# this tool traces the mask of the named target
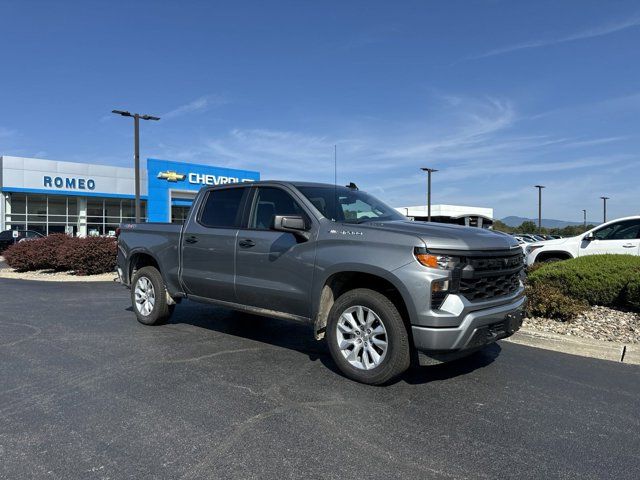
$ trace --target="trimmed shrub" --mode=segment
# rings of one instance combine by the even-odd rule
[[[576,299],[565,295],[557,285],[541,283],[537,283],[535,286],[529,285],[526,288],[527,300],[527,316],[551,318],[566,321],[570,321],[589,308],[589,303],[583,300]]]
[[[3,253],[4,259],[9,266],[17,271],[21,272],[40,269],[41,259],[38,251],[28,244],[39,241],[35,240],[33,241],[26,241],[9,246]]]
[[[111,272],[115,270],[116,266],[117,248],[117,243],[115,239],[106,237],[89,237],[85,238],[75,238],[74,241],[63,244],[58,255],[58,261],[61,268],[65,270],[72,270],[78,275],[91,275]]]
[[[90,275],[115,271],[117,250],[116,240],[112,238],[98,237],[78,238],[60,234],[55,234],[36,240],[26,241],[10,246],[4,253],[5,260],[9,266],[19,272],[39,270],[73,271],[79,275]]]
[[[624,255],[611,255],[607,254],[582,257],[570,260],[543,265],[529,275],[528,280],[531,287],[535,289],[544,284],[554,286],[561,294],[595,305],[614,307],[633,306],[635,287],[640,280],[640,257]]]
[[[33,240],[26,240],[10,246],[4,253],[5,260],[9,266],[18,271],[25,271],[50,269],[59,270],[57,255],[62,245],[74,239],[62,234],[53,234],[53,235]]]
[[[627,285],[625,293],[625,301],[626,305],[636,310],[640,310],[640,276],[635,277],[631,279],[631,281]]]

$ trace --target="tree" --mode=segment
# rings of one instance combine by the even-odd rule
[[[504,223],[499,220],[494,220],[493,225],[493,230],[508,233],[512,233],[516,230],[514,228]]]
[[[524,221],[518,228],[517,226],[517,231],[521,233],[533,233],[537,231],[537,226],[535,222],[531,221]]]

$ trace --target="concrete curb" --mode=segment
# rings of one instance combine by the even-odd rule
[[[117,276],[115,273],[86,276],[79,276],[67,274],[41,274],[30,272],[19,273],[0,268],[0,279],[22,280],[29,281],[58,282],[82,282],[86,283],[101,282],[113,282],[117,281]]]
[[[512,336],[504,340],[514,343],[544,349],[575,355],[601,359],[631,364],[640,365],[640,345],[636,344],[626,344],[596,340],[567,335],[562,335],[549,332],[545,332],[523,327]]]

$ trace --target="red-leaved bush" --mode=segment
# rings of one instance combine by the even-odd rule
[[[116,239],[100,237],[77,238],[61,234],[56,234],[30,241],[25,241],[12,245],[3,252],[6,263],[19,272],[38,270],[73,271],[78,275],[89,275],[110,272],[115,270],[117,250]]]
[[[110,272],[114,271],[116,267],[117,249],[117,243],[114,238],[102,237],[87,237],[85,238],[73,238],[71,242],[67,242],[62,245],[58,254],[58,262],[61,268],[65,270],[72,270],[78,275],[90,275]]]

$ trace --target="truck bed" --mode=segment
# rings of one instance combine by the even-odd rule
[[[124,255],[131,259],[136,253],[152,255],[158,264],[169,289],[173,293],[180,290],[179,283],[179,260],[182,229],[183,224],[161,223],[122,223],[119,238],[119,247],[118,255]],[[123,280],[129,285],[131,272],[123,272]]]

